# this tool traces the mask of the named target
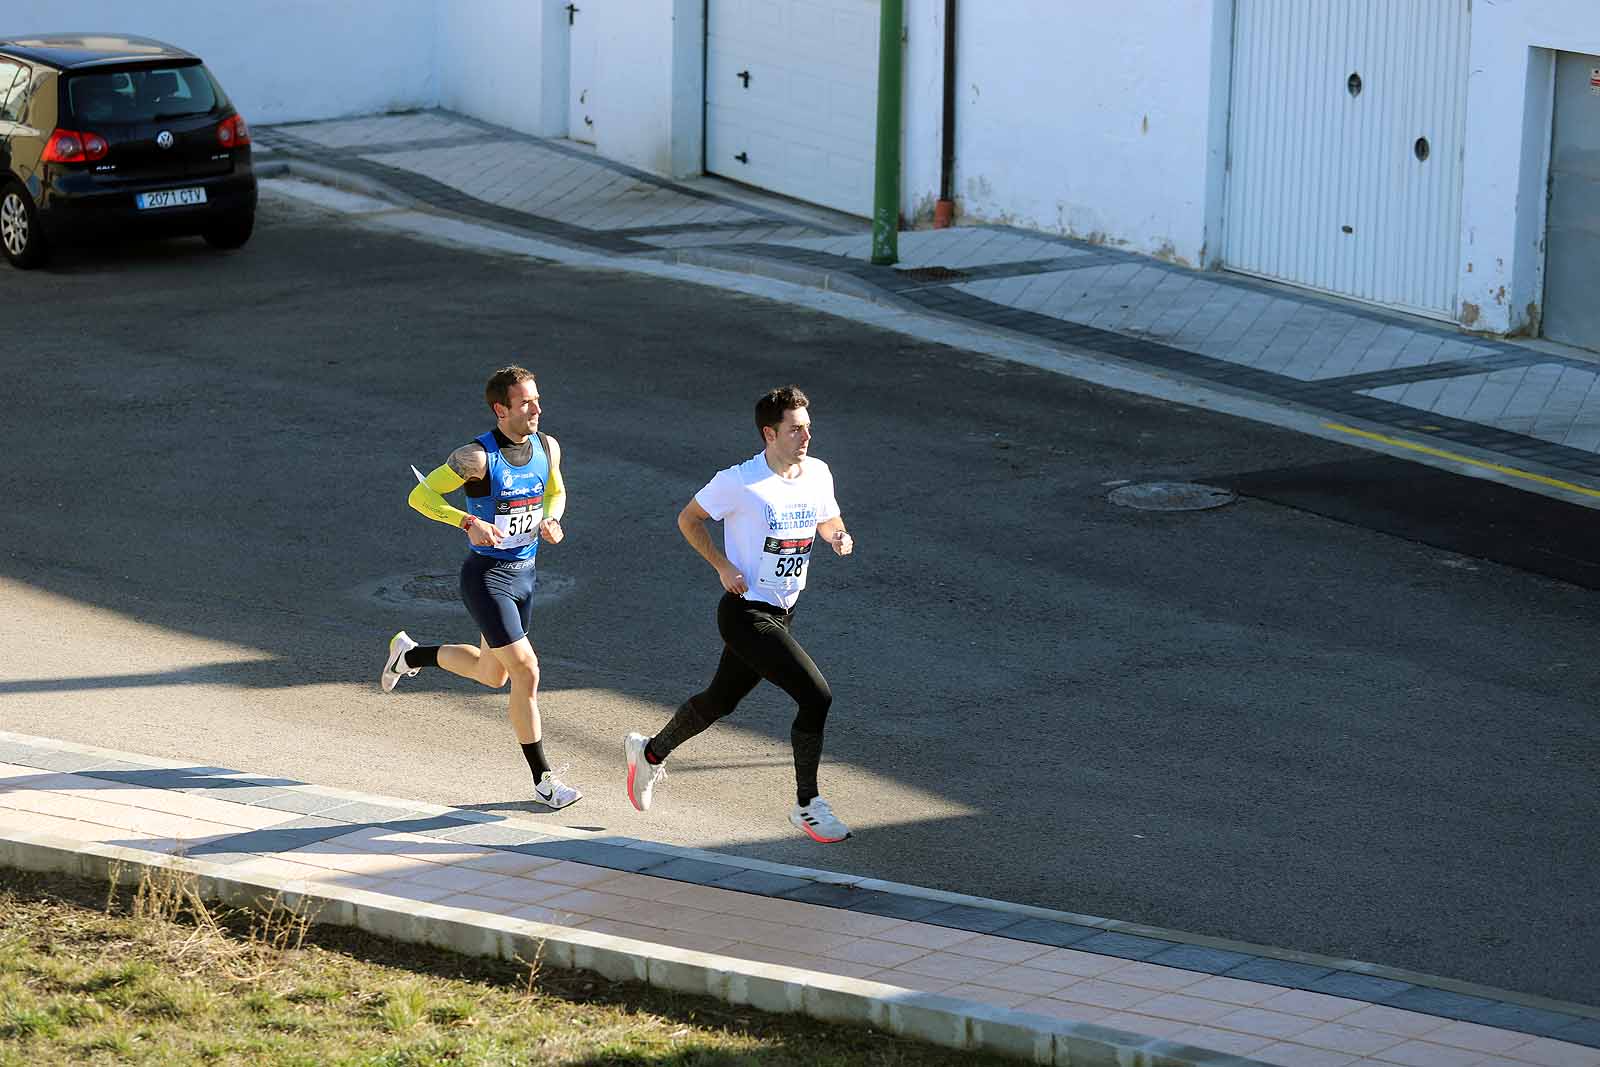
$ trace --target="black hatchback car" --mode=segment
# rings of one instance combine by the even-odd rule
[[[160,41],[120,35],[62,34],[0,40],[0,249],[15,266],[26,268],[43,264],[53,243],[103,236],[171,236],[199,234],[217,248],[239,248],[251,237],[257,198],[249,129],[201,58]]]

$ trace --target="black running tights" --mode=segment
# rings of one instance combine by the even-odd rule
[[[733,711],[738,704],[763,678],[785,691],[798,705],[790,736],[794,745],[797,788],[803,805],[816,795],[816,775],[821,753],[821,739],[833,695],[819,669],[790,632],[793,612],[725,593],[718,606],[717,621],[725,645],[715,675],[707,688],[684,703],[665,727],[651,740],[652,753],[664,759],[672,750]]]

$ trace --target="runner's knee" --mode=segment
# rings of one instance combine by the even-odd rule
[[[537,688],[539,677],[539,671],[537,661],[519,662],[503,668],[514,686],[531,689]]]
[[[794,722],[794,728],[809,734],[821,734],[832,702],[831,689],[825,681],[820,681],[814,692],[808,695],[805,700],[799,702],[798,713]]]
[[[691,697],[688,702],[692,707],[693,714],[708,725],[731,713],[745,694],[741,692],[719,686],[714,678],[712,685],[706,690]]]

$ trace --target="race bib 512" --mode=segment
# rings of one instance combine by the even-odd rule
[[[539,526],[543,518],[543,502],[542,495],[501,501],[496,506],[495,525],[504,537],[498,548],[519,548],[532,543],[537,536]]]

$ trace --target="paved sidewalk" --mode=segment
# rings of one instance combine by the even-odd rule
[[[256,154],[265,174],[288,170],[547,241],[623,259],[656,259],[772,277],[838,290],[945,321],[955,321],[1316,415],[1323,435],[1468,471],[1600,507],[1600,357],[1549,345],[1508,342],[1219,272],[1201,272],[1089,243],[1004,227],[982,226],[902,233],[896,267],[872,267],[868,223],[742,191],[726,182],[672,182],[598,157],[573,143],[528,137],[444,111],[258,128]]]
[[[358,908],[343,920],[377,931],[474,951],[504,953],[515,935],[564,947],[554,962],[761,1004],[749,982],[779,982],[789,991],[763,1006],[873,1022],[951,1045],[1007,1050],[1048,1063],[1138,1049],[1153,1063],[1224,1063],[1231,1056],[1296,1067],[1600,1067],[1600,1011],[1343,961],[1231,944],[1082,916],[578,831],[540,821],[372,797],[218,767],[192,766],[0,731],[0,863],[84,872],[80,859],[158,863],[179,855],[218,892],[265,889]]]

